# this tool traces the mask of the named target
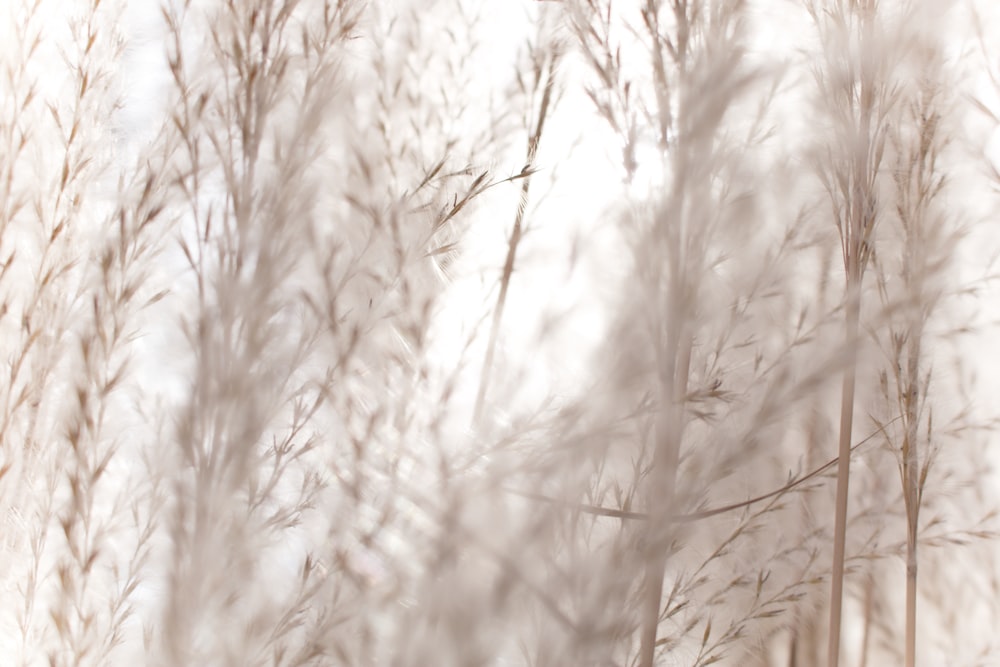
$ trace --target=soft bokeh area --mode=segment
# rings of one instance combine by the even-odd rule
[[[986,0],[9,0],[0,6],[0,665],[23,666],[631,666],[1000,665],[998,416],[1000,135],[1000,12]]]

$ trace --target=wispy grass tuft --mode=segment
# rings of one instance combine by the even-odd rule
[[[935,664],[960,654],[981,665],[996,650],[958,621],[971,594],[943,564],[959,559],[994,589],[997,498],[991,473],[971,458],[993,456],[988,384],[968,377],[983,349],[962,347],[977,329],[953,315],[992,302],[987,267],[973,286],[968,238],[984,239],[985,186],[962,176],[962,119],[997,120],[989,93],[949,93],[951,71],[976,69],[952,15],[918,0],[814,0],[776,5],[759,0],[577,0],[474,3],[463,0],[180,0],[158,3],[15,0],[0,11],[0,653],[10,665],[539,665],[798,665],[827,664]],[[129,93],[138,63],[150,63],[150,100]],[[1000,610],[981,601],[975,611],[992,620]],[[147,21],[125,20],[141,4]]]

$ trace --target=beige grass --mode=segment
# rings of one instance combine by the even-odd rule
[[[951,64],[927,7],[913,1],[788,3],[786,31],[755,0],[525,0],[516,7],[452,0],[184,0],[162,3],[152,36],[161,90],[144,106],[129,95],[128,71],[144,36],[131,33],[120,1],[18,0],[0,18],[0,475],[0,653],[10,665],[314,666],[327,665],[822,665],[817,646],[828,644],[828,664],[938,664],[962,641],[972,656],[996,650],[950,621],[964,608],[946,595],[944,561],[969,557],[985,580],[994,575],[995,485],[965,458],[969,441],[993,442],[975,414],[976,386],[940,369],[944,358],[969,356],[946,323],[968,291],[957,275],[964,204],[945,186],[962,160],[959,116],[972,104],[942,92]]]

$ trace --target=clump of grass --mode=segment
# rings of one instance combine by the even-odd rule
[[[679,650],[688,643],[694,624],[705,629],[698,661],[708,663],[722,659],[724,647],[742,636],[747,619],[762,620],[772,612],[753,609],[712,641],[712,613],[702,606],[675,620],[677,612],[690,608],[696,586],[663,608],[664,578],[669,575],[682,583],[686,574],[678,563],[680,544],[693,539],[694,530],[680,531],[668,521],[682,506],[700,501],[706,485],[722,480],[761,451],[767,430],[778,424],[801,392],[813,391],[823,375],[840,363],[834,360],[816,374],[788,375],[793,349],[812,336],[804,330],[783,333],[790,341],[787,349],[753,324],[766,308],[775,306],[773,289],[782,282],[781,259],[806,237],[791,224],[759,263],[744,265],[730,243],[763,243],[771,228],[754,239],[747,226],[737,226],[738,210],[753,212],[752,184],[740,168],[740,152],[753,149],[767,134],[750,122],[746,141],[739,141],[727,114],[764,75],[742,62],[743,3],[648,3],[643,4],[635,25],[629,25],[607,7],[589,3],[577,33],[598,80],[589,95],[622,142],[625,178],[635,175],[634,160],[641,141],[654,143],[664,164],[665,183],[646,209],[640,206],[629,221],[634,245],[633,299],[622,311],[622,324],[643,334],[628,345],[630,357],[610,375],[641,396],[635,436],[640,445],[632,456],[631,480],[625,486],[603,461],[598,467],[599,484],[613,488],[618,503],[642,503],[650,518],[631,541],[622,541],[620,558],[631,558],[644,573],[638,610],[639,664],[652,665],[658,652]],[[648,68],[636,76],[614,40],[617,26],[640,35],[651,59]],[[768,512],[753,516],[724,541],[718,554],[728,556],[731,543],[748,538]],[[738,577],[708,599],[735,598],[751,578]],[[748,431],[721,428],[723,416],[746,420]],[[653,368],[655,389],[643,387]],[[673,630],[660,637],[660,626],[668,621]],[[704,448],[715,448],[715,456],[703,456]],[[790,605],[793,598],[774,597]]]
[[[832,216],[840,237],[845,276],[844,316],[845,320],[845,348],[851,351],[845,361],[839,430],[839,464],[836,500],[827,663],[831,667],[839,664],[850,473],[850,452],[853,430],[857,357],[854,351],[858,342],[865,273],[875,253],[876,228],[882,216],[879,192],[879,183],[886,140],[888,113],[897,101],[897,94],[888,82],[889,73],[897,64],[897,54],[888,42],[890,35],[883,29],[878,2],[836,2],[832,8],[817,2],[807,6],[820,34],[824,63],[816,72],[819,97],[828,115],[835,140],[817,160],[818,173],[830,200]]]
[[[894,398],[894,411],[901,415],[900,469],[907,526],[906,582],[905,664],[910,667],[916,664],[918,541],[920,509],[932,455],[933,432],[932,411],[928,403],[930,373],[927,362],[927,324],[944,292],[941,276],[954,246],[954,238],[949,238],[948,227],[939,203],[946,182],[939,163],[945,140],[942,124],[940,47],[932,43],[915,56],[918,78],[902,122],[896,124],[897,132],[892,138],[897,163],[893,173],[896,196],[895,210],[902,232],[902,259],[899,269],[903,303],[901,321],[888,327],[890,345],[887,351],[895,391],[890,393],[888,374],[883,372],[882,382],[887,402]],[[888,308],[891,299],[886,281],[880,280],[880,291]],[[903,128],[914,130],[910,136],[900,136]]]
[[[2,47],[9,95],[0,100],[0,327],[6,382],[0,384],[0,493],[4,522],[3,645],[15,664],[397,665],[738,664],[769,660],[787,628],[794,633],[789,664],[801,664],[824,638],[809,620],[828,600],[820,587],[832,580],[828,659],[840,660],[841,597],[854,596],[863,607],[861,659],[895,653],[892,587],[844,585],[847,574],[890,572],[896,555],[908,558],[903,660],[916,663],[917,553],[992,536],[990,525],[954,528],[935,499],[932,454],[958,428],[941,422],[928,371],[943,338],[930,324],[950,283],[944,194],[948,106],[941,104],[941,42],[928,36],[916,50],[902,38],[925,26],[911,3],[807,2],[823,58],[776,64],[758,2],[747,0],[525,1],[524,46],[510,69],[484,66],[481,32],[497,15],[460,1],[184,0],[163,5],[165,108],[152,111],[139,147],[118,125],[121,4],[84,3],[67,33],[41,0],[14,14],[18,37]],[[533,229],[557,236],[560,217],[592,218],[601,235],[565,240],[570,268],[581,252],[599,258],[572,297],[554,285],[529,283],[542,244]],[[585,141],[609,141],[613,165],[589,164],[566,183],[550,147],[586,127]],[[587,353],[560,326],[576,297],[598,310],[603,341]],[[542,291],[554,292],[537,325],[541,350],[519,348],[514,312]],[[606,189],[606,208],[581,211],[538,187]],[[812,138],[803,142],[784,123],[819,86]],[[898,453],[903,496],[881,483],[880,436]],[[575,358],[576,389],[550,378],[546,345]],[[59,35],[69,67],[57,82],[39,76]],[[457,280],[481,285],[485,297],[456,318]],[[470,276],[464,268],[494,261],[470,256],[492,237],[497,271]],[[836,412],[827,408],[840,378],[839,451],[829,452]],[[888,359],[881,377],[864,348],[867,333]],[[864,406],[876,431],[856,438],[853,411]],[[921,614],[947,616],[948,600],[922,597]],[[835,468],[839,472],[834,527],[824,505]],[[824,203],[816,207],[807,184],[817,176]],[[872,469],[848,473],[852,455]]]

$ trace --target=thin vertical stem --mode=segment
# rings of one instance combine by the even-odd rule
[[[874,66],[867,56],[862,55],[856,64],[857,92],[849,95],[853,125],[845,128],[853,156],[842,182],[841,196],[845,198],[847,219],[837,221],[842,235],[846,281],[845,345],[847,354],[843,378],[839,442],[839,456],[836,501],[828,646],[828,667],[838,667],[841,636],[844,572],[849,493],[851,439],[853,422],[859,324],[864,272],[873,250],[873,232],[877,222],[875,180],[878,171],[881,149],[878,139],[872,136],[879,98]],[[863,4],[855,9],[859,13],[860,47],[870,47],[874,41],[874,4]]]
[[[869,570],[868,579],[868,584],[865,591],[864,598],[864,623],[861,647],[860,667],[867,667],[871,640],[874,606],[874,596],[875,578]]]
[[[853,420],[857,355],[855,345],[859,328],[860,302],[860,272],[851,271],[848,280],[848,296],[846,317],[845,340],[848,352],[843,378],[838,456],[838,467],[834,541],[834,552],[832,569],[828,655],[828,667],[836,667],[839,663],[843,591],[850,468],[851,439]],[[852,268],[856,268],[856,262],[851,262]]]
[[[487,391],[490,384],[500,329],[518,248],[524,232],[524,222],[532,177],[528,175],[522,179],[521,189],[513,226],[508,242],[507,252],[501,277],[499,293],[495,307],[473,415],[473,425],[479,425],[485,404]],[[528,141],[524,171],[527,172],[533,167],[545,122],[550,112],[555,83],[555,67],[558,54],[553,50],[549,55],[549,67],[541,101],[534,127]]]
[[[906,411],[906,426],[904,460],[905,503],[907,514],[906,616],[905,639],[905,667],[914,667],[916,658],[916,617],[918,560],[917,553],[918,523],[921,498],[920,479],[920,465],[918,437],[919,397],[919,362],[921,351],[920,325],[911,326],[908,350],[908,385],[904,403]]]
[[[669,368],[665,378],[660,379],[661,410],[657,418],[655,434],[656,441],[651,482],[649,486],[649,508],[651,520],[647,535],[648,542],[645,546],[646,570],[641,615],[640,667],[653,667],[667,555],[667,528],[674,504],[677,468],[679,463],[680,446],[684,429],[684,402],[690,369],[691,339],[679,331],[680,327],[674,326],[668,336],[667,349],[671,356],[668,360]],[[681,319],[672,317],[672,322]]]

